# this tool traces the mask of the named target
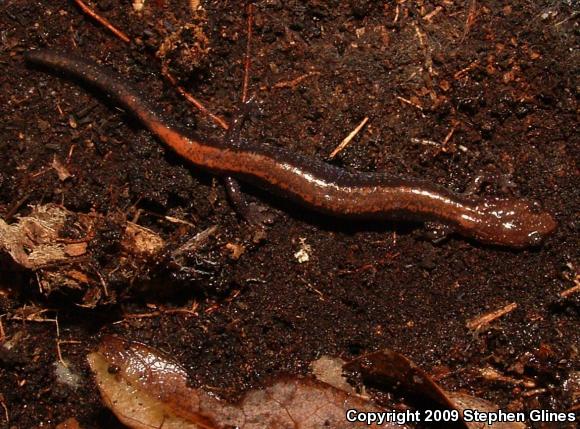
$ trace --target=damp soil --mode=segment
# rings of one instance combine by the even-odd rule
[[[247,11],[242,1],[203,1],[203,13],[191,11],[192,1],[150,0],[139,14],[126,2],[99,0],[88,4],[132,39],[127,44],[82,13],[71,1],[8,0],[0,3],[0,217],[10,223],[31,212],[31,205],[58,204],[73,213],[95,213],[103,219],[89,245],[91,270],[86,289],[56,287],[49,294],[39,286],[38,275],[4,262],[0,272],[0,426],[19,428],[51,427],[74,416],[84,429],[121,426],[101,402],[84,358],[108,332],[160,348],[175,357],[189,372],[193,385],[203,386],[230,400],[280,374],[307,374],[310,362],[326,354],[347,360],[387,346],[409,357],[447,388],[483,397],[515,412],[541,408],[558,411],[579,410],[571,380],[579,369],[579,292],[562,293],[578,285],[579,217],[578,142],[578,8],[570,1],[524,1],[260,1],[254,2],[249,90],[256,102],[242,132],[243,138],[324,159],[367,116],[369,122],[331,162],[350,170],[383,172],[402,177],[421,177],[462,193],[481,172],[494,174],[479,192],[483,195],[512,195],[538,201],[558,219],[558,230],[539,248],[516,251],[490,247],[455,236],[435,244],[421,225],[402,222],[375,225],[346,223],[310,213],[243,184],[247,199],[266,208],[275,221],[262,232],[240,220],[229,203],[220,179],[200,171],[161,146],[153,136],[101,94],[59,75],[24,66],[24,51],[47,47],[74,52],[102,63],[145,94],[166,117],[197,134],[220,139],[224,131],[189,104],[163,76],[164,67],[211,111],[229,120],[240,105],[247,34]],[[211,237],[177,262],[165,256],[135,262],[130,276],[123,275],[118,219],[130,220],[160,236],[171,250],[213,226]],[[57,380],[53,365],[62,357],[81,378],[76,388]],[[514,304],[509,312],[477,330],[468,328],[468,321]],[[161,59],[155,55],[164,41],[170,44]],[[60,178],[54,160],[71,174]],[[491,369],[504,378],[481,375]],[[560,427],[536,422],[533,427]]]

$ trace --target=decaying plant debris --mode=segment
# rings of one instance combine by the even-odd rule
[[[203,388],[194,388],[189,385],[187,371],[164,353],[140,343],[130,342],[114,336],[106,336],[102,341],[97,351],[90,354],[88,360],[104,402],[129,428],[142,429],[153,427],[223,429],[236,426],[241,429],[260,428],[299,428],[304,429],[330,427],[337,429],[361,426],[380,427],[376,424],[354,423],[345,420],[347,410],[355,409],[360,412],[383,412],[387,410],[378,404],[355,393],[351,387],[345,390],[334,376],[325,380],[301,377],[279,377],[269,385],[247,392],[237,404],[228,403]],[[499,408],[487,401],[464,394],[446,392],[412,362],[396,352],[385,350],[363,356],[347,364],[345,368],[352,371],[356,368],[370,383],[402,389],[418,397],[426,398],[437,406],[460,411],[467,408],[487,412],[495,411]],[[522,423],[466,423],[459,420],[454,426],[470,429],[489,427],[495,429],[521,429],[525,427]],[[395,420],[379,425],[388,428],[405,428],[409,426]],[[326,359],[326,363],[339,361]]]
[[[89,355],[89,362],[104,401],[109,408],[130,428],[143,429],[152,427],[221,429],[236,427],[243,429],[274,428],[289,429],[298,427],[304,429],[330,427],[337,429],[353,427],[379,427],[374,424],[370,426],[363,423],[353,424],[346,421],[345,416],[347,410],[354,409],[361,411],[381,411],[381,407],[323,382],[301,377],[279,379],[267,387],[246,393],[238,404],[228,404],[202,388],[189,388],[187,373],[181,366],[157,350],[138,343],[127,342],[117,337],[105,337],[97,351]],[[381,427],[403,429],[407,426],[393,423]]]
[[[0,251],[9,257],[13,269],[30,270],[36,274],[41,291],[47,295],[59,290],[64,293],[68,293],[72,290],[80,291],[84,299],[80,300],[83,306],[93,306],[100,302],[111,300],[107,286],[99,272],[95,270],[96,258],[92,250],[99,231],[105,221],[104,217],[94,213],[90,214],[74,213],[60,206],[50,204],[42,206],[34,206],[29,215],[19,218],[17,222],[10,225],[0,218]],[[111,229],[111,222],[115,222],[120,235],[118,241],[120,252],[116,269],[128,284],[140,275],[143,265],[160,257],[165,245],[163,239],[153,232],[132,222],[119,218],[115,220],[109,218],[107,227]]]

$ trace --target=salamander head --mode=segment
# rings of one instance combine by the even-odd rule
[[[552,215],[540,208],[539,204],[519,199],[495,198],[493,199],[486,199],[476,204],[475,209],[478,221],[472,232],[473,236],[478,240],[489,244],[520,248],[540,245],[542,241],[556,229],[557,224]]]

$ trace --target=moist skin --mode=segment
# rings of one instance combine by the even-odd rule
[[[428,181],[398,178],[380,173],[352,173],[316,159],[264,144],[246,143],[234,145],[180,131],[161,118],[138,93],[96,63],[71,55],[48,50],[29,51],[25,56],[27,62],[62,71],[104,91],[135,116],[166,145],[196,166],[218,174],[234,177],[261,187],[313,210],[342,218],[385,220],[389,219],[438,222],[466,237],[488,244],[517,248],[536,246],[555,230],[557,224],[551,214],[541,209],[536,203],[514,198],[477,198],[458,194]]]

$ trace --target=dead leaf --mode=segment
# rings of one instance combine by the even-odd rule
[[[369,381],[376,385],[391,387],[395,386],[416,397],[427,399],[447,409],[458,410],[463,416],[463,410],[470,409],[475,409],[482,412],[495,412],[500,408],[486,400],[456,392],[448,392],[440,387],[431,377],[413,362],[404,356],[387,348],[380,351],[361,356],[345,365],[345,370],[358,371],[362,374],[364,379]],[[462,420],[457,424],[466,429],[478,429],[482,428],[497,429],[524,429],[525,425],[515,422],[504,423],[496,422],[490,425],[484,423],[466,422]]]
[[[343,367],[346,362],[339,358],[324,355],[310,364],[311,372],[318,380],[328,384],[338,389],[353,393],[355,392],[354,388],[349,384],[346,378],[343,374]]]
[[[60,162],[56,156],[54,156],[51,166],[57,173],[59,180],[63,182],[67,180],[68,178],[72,177],[72,175],[64,165]]]
[[[296,377],[279,379],[264,388],[247,392],[240,402],[233,404],[221,400],[214,394],[199,388],[190,387],[186,371],[160,351],[139,343],[126,341],[118,337],[107,336],[103,340],[98,350],[87,357],[104,402],[122,422],[130,428],[141,429],[160,427],[167,429],[223,429],[233,427],[244,429],[276,428],[281,429],[305,429],[326,427],[336,429],[359,427],[379,427],[375,424],[368,426],[364,423],[351,423],[346,420],[346,411],[350,409],[378,412],[386,410],[375,404],[311,378]],[[407,427],[388,423],[380,427],[403,429]]]

